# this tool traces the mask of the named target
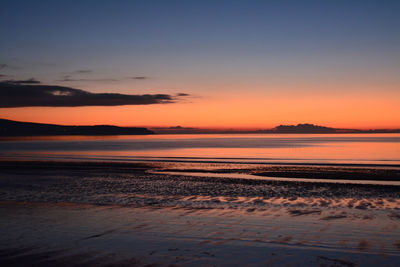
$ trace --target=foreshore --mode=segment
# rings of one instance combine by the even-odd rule
[[[0,264],[7,266],[73,266],[77,265],[134,266],[201,266],[208,265],[227,266],[246,264],[252,266],[300,266],[305,264],[309,266],[375,266],[380,263],[389,266],[396,266],[400,260],[400,187],[393,185],[350,184],[317,182],[275,181],[220,177],[197,177],[185,175],[167,175],[159,172],[171,170],[188,172],[201,170],[202,165],[182,165],[149,163],[1,161],[0,182],[1,219]],[[356,177],[363,178],[362,173],[368,173],[370,179],[398,179],[397,168],[390,169],[326,166],[265,166],[261,169],[247,166],[231,168],[227,166],[214,165],[203,168],[204,172],[226,173],[289,172],[337,173],[338,177],[347,176],[352,170]]]

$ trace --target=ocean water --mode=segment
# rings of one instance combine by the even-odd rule
[[[197,162],[213,163],[217,162],[233,164],[237,163],[260,164],[289,163],[300,164],[355,164],[400,166],[400,134],[178,134],[173,135],[123,136],[58,136],[36,137],[13,137],[0,139],[0,159],[18,159],[41,160],[55,159],[60,160],[132,161]]]

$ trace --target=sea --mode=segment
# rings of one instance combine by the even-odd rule
[[[96,136],[52,136],[30,137],[0,137],[0,160],[56,160],[79,161],[162,162],[222,163],[231,164],[316,164],[349,165],[384,166],[400,167],[400,133],[394,134],[166,134],[144,135]]]

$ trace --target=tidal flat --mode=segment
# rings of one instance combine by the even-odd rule
[[[397,181],[398,169],[346,166],[243,166],[161,163],[75,162],[39,161],[2,161],[0,180],[0,232],[0,264],[11,266],[170,266],[229,266],[236,265],[263,266],[375,266],[380,263],[389,266],[397,266],[400,260],[400,187],[393,184],[380,184],[379,181]],[[264,173],[288,172],[321,173],[319,181],[271,180]],[[323,173],[330,173],[329,179],[335,178],[332,173],[350,180],[352,170],[355,178],[363,178],[362,173],[369,173],[367,181],[375,181],[379,184],[337,183],[324,181]],[[261,179],[241,178],[241,174],[253,174],[262,173]],[[190,176],[202,169],[207,176]],[[232,174],[239,174],[234,178],[228,178]],[[229,174],[219,178],[220,173]],[[165,173],[174,171],[173,176]]]

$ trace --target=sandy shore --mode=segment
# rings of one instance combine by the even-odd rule
[[[159,174],[154,170],[171,170],[170,166],[159,166],[151,164],[36,162],[1,162],[0,187],[0,265],[5,266],[100,266],[208,266],[212,265],[221,266],[243,265],[256,266],[373,266],[380,264],[387,266],[397,266],[400,261],[400,191],[398,186],[382,185],[366,185],[238,179]],[[218,166],[212,170],[218,172]]]

